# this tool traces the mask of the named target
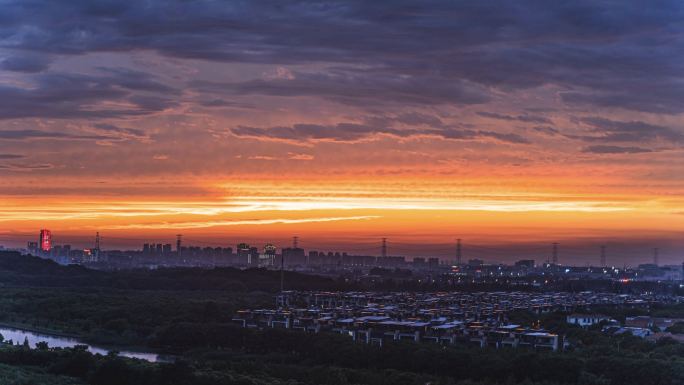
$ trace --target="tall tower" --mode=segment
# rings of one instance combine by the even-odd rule
[[[299,238],[298,236],[294,236],[293,239],[293,248],[298,248],[298,242]]]
[[[41,251],[45,252],[49,252],[51,249],[52,242],[51,231],[46,229],[42,229],[40,230],[39,239],[39,247]]]
[[[657,267],[659,264],[659,250],[658,248],[654,248],[653,251],[653,262]]]
[[[95,259],[97,260],[99,259],[100,251],[100,236],[99,232],[96,232],[95,242],[94,255]]]
[[[601,267],[603,267],[607,266],[606,261],[606,246],[604,245],[602,245],[600,251],[601,249],[600,259],[600,263]]]
[[[554,265],[557,265],[558,263],[558,243],[556,242],[555,241],[552,245],[552,261]]]
[[[387,238],[382,238],[381,254],[383,258],[387,257]]]
[[[461,243],[461,239],[457,239],[456,252],[456,259],[457,265],[459,265],[460,266],[462,262],[462,254]]]
[[[181,254],[182,234],[177,234],[176,237],[176,250],[178,257],[181,257]]]
[[[280,279],[280,291],[282,297],[284,290],[284,257],[285,253],[283,248],[283,250],[281,250]],[[296,246],[296,239],[294,243]],[[295,239],[297,238],[296,236]]]

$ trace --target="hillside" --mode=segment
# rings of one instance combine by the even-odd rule
[[[80,266],[62,266],[52,261],[32,256],[22,255],[16,252],[0,252],[0,285],[12,287],[32,286],[43,287],[96,287],[126,289],[167,290],[207,290],[260,291],[277,292],[280,286],[280,272],[263,269],[255,269],[241,270],[233,268],[216,268],[212,269],[190,268],[165,268],[153,270],[140,269],[110,272],[93,270]],[[337,282],[329,278],[292,272],[285,272],[286,289],[334,289],[339,287]]]

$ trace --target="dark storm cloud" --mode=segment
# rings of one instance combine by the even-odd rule
[[[418,134],[413,130],[402,130],[386,127],[374,127],[366,125],[347,123],[342,123],[330,126],[311,124],[298,124],[288,127],[283,126],[277,127],[263,128],[242,126],[230,129],[233,135],[258,139],[292,141],[315,141],[324,140],[328,141],[349,142],[361,140],[375,134],[385,134],[400,137],[406,137]]]
[[[155,92],[171,94],[178,94],[179,92],[173,88],[164,84],[156,79],[154,75],[145,72],[133,70],[127,68],[117,67],[97,67],[97,70],[105,74],[102,81],[106,81],[116,85],[130,90]]]
[[[642,143],[642,142],[659,140],[678,143],[684,141],[684,133],[680,132],[668,127],[650,124],[640,121],[619,121],[596,117],[583,117],[575,120],[590,127],[592,132],[600,135],[598,136],[584,137],[584,140],[591,141],[632,142]]]
[[[201,100],[197,103],[204,107],[215,108],[233,108],[250,109],[254,109],[255,107],[254,105],[250,104],[231,101],[218,98],[213,98],[206,100]]]
[[[615,78],[615,89],[611,91],[611,84],[594,91],[580,91],[564,92],[560,94],[563,101],[569,103],[587,106],[595,106],[613,108],[617,108],[654,113],[674,114],[684,112],[684,85],[680,77],[671,76],[665,79],[649,79],[641,83],[635,83],[630,79]],[[659,78],[659,74],[652,77]],[[620,83],[621,79],[625,83]]]
[[[586,153],[601,154],[632,154],[653,152],[653,150],[645,148],[639,147],[625,147],[621,146],[601,145],[597,145],[593,146],[589,146],[582,150]]]
[[[527,115],[520,115],[514,116],[502,114],[481,111],[476,113],[483,117],[500,120],[509,121],[519,121],[529,123],[545,124],[549,124],[554,123],[549,119],[543,116]]]
[[[19,55],[14,55],[0,59],[0,70],[30,73],[40,72],[48,68],[51,60],[47,55],[27,54],[21,54]]]
[[[477,136],[494,138],[502,142],[506,142],[514,144],[525,144],[530,142],[521,135],[513,133],[505,133],[490,131],[476,131]]]
[[[534,0],[512,1],[452,1],[400,0],[389,3],[360,0],[315,2],[309,1],[85,1],[17,0],[6,2],[0,15],[0,48],[56,55],[75,55],[93,52],[122,52],[148,50],[170,57],[230,62],[281,64],[285,65],[319,63],[321,73],[301,73],[286,81],[281,79],[249,80],[229,85],[227,92],[288,96],[317,95],[343,103],[361,105],[385,102],[427,104],[455,103],[470,104],[488,101],[488,88],[506,91],[552,84],[567,89],[560,96],[567,103],[596,105],[662,113],[684,112],[684,40],[684,4],[680,0],[551,2]],[[335,73],[326,72],[325,65],[335,65]]]
[[[425,125],[433,127],[443,127],[444,125],[443,121],[439,118],[435,116],[431,115],[414,112],[410,112],[401,114],[394,118],[398,122],[409,125]]]
[[[228,93],[234,95],[255,94],[277,96],[318,96],[344,104],[360,106],[381,105],[390,102],[420,105],[451,104],[480,104],[489,100],[487,93],[482,87],[465,81],[455,80],[447,82],[438,77],[420,76],[401,76],[357,71],[353,73],[336,71],[327,74],[296,72],[292,74],[293,78],[277,79],[256,79],[243,82],[231,83],[208,82],[204,81],[191,83],[192,88],[206,92]]]
[[[364,118],[365,123],[371,126],[391,126],[396,124],[400,124],[410,126],[426,126],[432,128],[446,128],[448,125],[443,122],[439,117],[432,115],[416,112],[408,112],[393,116],[369,116]]]
[[[379,134],[402,138],[425,136],[436,137],[449,140],[472,140],[489,138],[502,142],[514,144],[524,144],[529,143],[525,138],[517,134],[455,128],[397,128],[386,126],[374,126],[362,124],[346,123],[334,125],[297,124],[289,127],[282,126],[265,128],[241,126],[230,129],[232,135],[262,140],[271,140],[293,142],[314,142],[319,141],[352,142],[369,139],[375,135]]]
[[[5,160],[20,159],[25,157],[24,155],[16,154],[0,153],[0,160]]]
[[[145,131],[140,129],[121,127],[114,125],[101,123],[103,124],[95,124],[94,127],[100,130],[110,133],[119,135],[123,137],[129,137],[141,139],[143,138],[147,138],[147,135]]]
[[[548,126],[536,126],[531,128],[534,129],[532,130],[551,136],[555,136],[560,134],[560,130],[554,127]]]
[[[142,115],[161,111],[177,103],[166,96],[158,95],[162,90],[165,95],[176,93],[172,89],[160,83],[144,78],[142,74],[130,71],[110,70],[94,75],[59,73],[42,73],[32,77],[33,85],[26,87],[0,85],[0,119],[7,119],[33,117],[66,118],[102,118],[135,115]],[[103,102],[125,102],[133,106],[118,109],[97,105]]]
[[[0,171],[28,172],[33,171],[46,170],[54,168],[54,165],[47,163],[43,164],[0,164]]]
[[[83,140],[102,140],[113,139],[109,136],[97,135],[79,134],[49,131],[30,129],[0,129],[0,140],[19,140],[42,139],[60,139]]]

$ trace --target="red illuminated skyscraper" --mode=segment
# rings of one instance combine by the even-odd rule
[[[40,231],[39,244],[40,250],[41,250],[46,252],[51,250],[51,234],[50,230],[45,229],[41,229]]]

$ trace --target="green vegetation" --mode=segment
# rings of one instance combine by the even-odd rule
[[[229,322],[236,310],[249,306],[273,306],[273,295],[263,292],[237,293],[210,291],[148,291],[93,289],[72,289],[14,288],[0,290],[0,323],[9,326],[21,327],[39,331],[78,336],[91,343],[133,345],[145,345],[158,328],[183,322],[203,323],[208,322]]]
[[[0,380],[3,385],[84,385],[87,383],[80,379],[68,376],[47,373],[42,368],[17,366],[4,364],[0,364]]]
[[[37,287],[88,288],[127,290],[221,290],[235,292],[261,291],[276,292],[280,286],[280,272],[263,269],[240,270],[235,268],[216,268],[212,269],[190,268],[162,268],[154,270],[140,269],[109,272],[90,270],[80,266],[62,266],[52,261],[30,256],[23,256],[18,253],[0,251],[0,285],[7,287]],[[284,276],[289,290],[337,289],[345,287],[344,282],[338,282],[329,278],[287,271]]]
[[[684,334],[684,322],[678,322],[673,325],[667,328],[666,331],[675,334]]]
[[[12,267],[0,261],[0,282],[6,285],[0,289],[0,323],[38,330],[74,335],[94,343],[113,343],[175,354],[179,359],[174,363],[152,363],[110,355],[92,355],[82,348],[54,349],[45,346],[35,349],[17,346],[3,346],[0,350],[0,384],[35,385],[207,385],[219,384],[282,385],[328,384],[415,385],[421,384],[476,385],[504,384],[509,385],[676,385],[684,383],[684,345],[668,340],[652,343],[630,335],[606,336],[595,328],[587,330],[566,323],[564,314],[552,313],[539,316],[524,311],[512,313],[509,321],[526,325],[540,324],[545,328],[567,335],[571,345],[567,352],[545,352],[521,349],[482,349],[463,346],[443,346],[434,344],[390,343],[381,348],[353,341],[345,336],[323,333],[317,335],[274,329],[261,331],[239,328],[230,322],[235,310],[245,307],[272,306],[272,292],[279,282],[279,276],[261,270],[209,272],[191,269],[185,277],[182,269],[153,272],[132,271],[100,276],[103,282],[96,285],[58,284],[71,275],[84,277],[83,284],[101,273],[57,266],[30,259],[29,264],[37,264],[37,276],[51,276],[51,287],[28,287],[1,280],[10,273],[1,269],[14,268],[18,275],[37,280],[21,263]],[[684,309],[681,305],[652,308],[653,315],[678,316]],[[212,282],[215,277],[227,278],[230,283],[218,290],[203,289],[202,277]],[[607,314],[617,318],[646,312],[638,309],[604,309]],[[337,283],[325,278],[302,276],[301,286]]]
[[[23,376],[53,376],[36,384],[65,383],[64,376],[73,376],[74,380],[94,384],[175,384],[161,375],[172,370],[178,372],[173,378],[184,378],[183,385],[236,383],[255,384],[423,384],[429,382],[435,384],[486,384],[558,384],[663,385],[684,383],[684,345],[662,340],[657,345],[629,335],[609,337],[596,330],[586,330],[564,323],[565,314],[551,313],[539,317],[523,312],[513,314],[525,323],[541,322],[544,327],[567,334],[573,344],[569,352],[559,353],[519,350],[496,350],[408,343],[387,344],[382,348],[353,342],[347,337],[329,334],[314,335],[282,330],[259,331],[239,328],[229,323],[234,310],[247,304],[270,303],[271,296],[264,293],[184,292],[55,290],[22,288],[0,290],[0,314],[19,322],[37,327],[82,335],[99,342],[120,339],[157,350],[177,353],[184,360],[175,366],[148,363],[117,357],[94,357],[82,351],[57,366],[54,359],[37,359],[23,349],[11,346],[14,353],[0,354],[0,363],[18,365],[15,369]],[[69,357],[70,348],[57,352],[36,352],[38,357],[53,354]]]
[[[532,384],[672,385],[684,383],[684,346],[670,341],[653,344],[628,335],[615,340],[590,331],[577,330],[575,336],[582,339],[582,346],[566,353],[538,352],[528,350],[504,349],[498,350],[406,343],[387,344],[382,348],[354,342],[343,336],[328,334],[317,335],[274,329],[263,331],[241,328],[221,323],[178,323],[160,330],[151,343],[155,346],[182,352],[182,359],[173,364],[156,364],[110,355],[106,356],[92,355],[78,348],[30,350],[17,346],[0,348],[0,363],[13,366],[34,376],[49,375],[57,376],[48,383],[68,383],[61,376],[73,377],[73,383],[80,381],[95,385],[124,384],[131,385],[180,384],[184,385],[227,384],[411,384]]]

